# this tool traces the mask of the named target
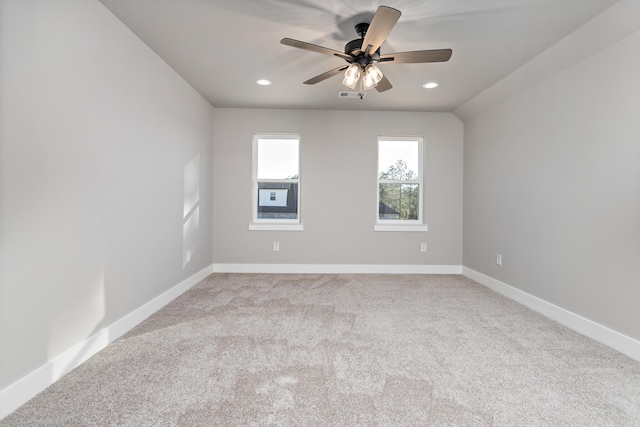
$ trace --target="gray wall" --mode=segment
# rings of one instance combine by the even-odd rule
[[[640,302],[640,147],[640,56],[630,52],[640,52],[640,33],[636,32],[492,108],[465,121],[464,170],[464,265],[636,339],[640,339],[640,323],[638,316]],[[503,255],[503,267],[496,266],[496,253]]]
[[[462,257],[462,189],[463,133],[461,121],[449,113],[424,113],[235,109],[216,109],[215,123],[214,174],[214,261],[218,263],[347,264],[461,265]],[[305,231],[248,231],[247,226],[251,219],[251,190],[252,138],[255,133],[301,133],[301,216]],[[377,135],[417,135],[425,137],[425,216],[429,232],[373,232],[377,211],[376,199]],[[420,253],[420,242],[428,242],[428,253]],[[274,241],[280,241],[280,252],[274,252],[271,247]]]
[[[211,263],[211,156],[213,108],[97,1],[8,0],[0,2],[0,233],[0,390]],[[198,222],[184,217],[185,201],[200,210]],[[183,250],[194,250],[193,260],[183,267]],[[185,177],[196,170],[196,182],[184,183]],[[199,157],[199,168],[190,162]]]

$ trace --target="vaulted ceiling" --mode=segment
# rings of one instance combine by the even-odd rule
[[[345,109],[415,111],[453,111],[562,39],[618,1],[616,0],[386,0],[382,2],[370,0],[100,0],[110,10],[214,106],[219,107]],[[341,84],[342,76],[338,75],[314,85],[304,85],[303,81],[346,63],[339,58],[298,49],[280,44],[281,39],[287,37],[343,51],[345,43],[358,37],[353,27],[359,22],[369,22],[380,4],[399,9],[403,14],[381,48],[382,53],[448,48],[454,50],[451,59],[444,63],[410,64],[381,64],[380,68],[394,86],[387,92],[369,91],[364,99],[340,99],[337,92],[350,90]],[[423,89],[422,84],[433,81],[440,84],[436,89]],[[268,86],[256,85],[257,79],[268,79],[274,83]]]

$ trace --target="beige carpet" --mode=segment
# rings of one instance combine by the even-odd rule
[[[545,425],[640,426],[640,363],[576,333],[461,276],[385,275],[279,275],[213,274],[0,422],[1,426],[257,426],[268,425],[292,426]]]

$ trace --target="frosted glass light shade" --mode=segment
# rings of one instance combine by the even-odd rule
[[[371,89],[377,86],[383,76],[382,72],[373,64],[371,64],[366,67],[365,72],[363,79],[363,85],[365,90]]]
[[[345,72],[345,76],[343,80],[342,84],[352,89],[354,89],[361,75],[360,64],[352,63]]]

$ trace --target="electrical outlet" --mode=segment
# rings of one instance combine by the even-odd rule
[[[275,251],[279,251],[279,242],[274,242],[273,245],[273,250]]]
[[[496,264],[499,266],[503,265],[502,264],[502,258],[501,254],[497,254],[496,259]]]
[[[191,259],[192,255],[192,251],[188,250],[186,254],[186,259],[188,263]]]
[[[421,252],[426,252],[427,250],[427,243],[421,243],[421,247],[420,248]]]

